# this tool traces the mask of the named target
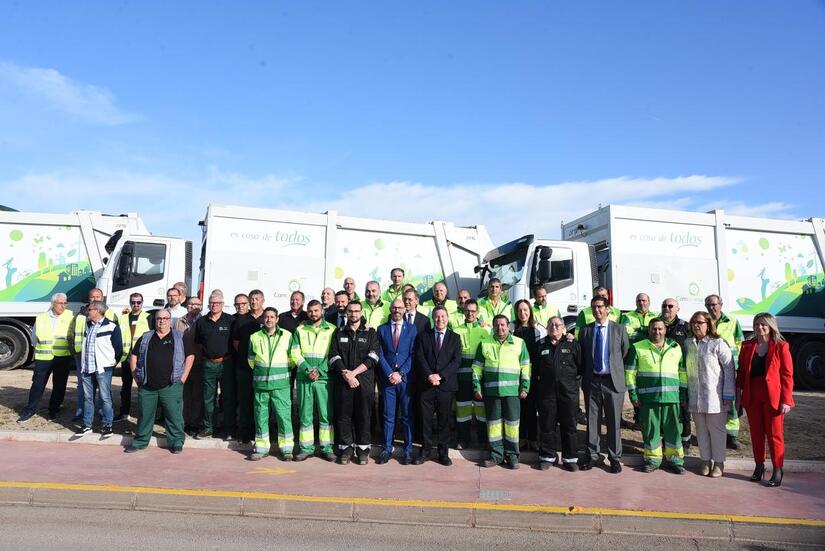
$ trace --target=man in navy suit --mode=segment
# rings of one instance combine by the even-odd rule
[[[419,303],[419,293],[414,289],[411,288],[404,291],[403,298],[405,308],[404,319],[415,326],[419,334],[420,334],[430,327],[430,318],[417,310]]]
[[[421,455],[415,460],[415,464],[420,464],[431,458],[431,450],[433,443],[433,414],[437,414],[437,423],[435,427],[435,442],[438,454],[437,461],[446,467],[452,464],[448,454],[449,440],[449,418],[452,412],[452,403],[454,395],[458,389],[457,373],[461,362],[461,346],[460,337],[448,327],[448,311],[444,306],[438,305],[432,311],[433,328],[419,335],[416,347],[415,374],[416,384],[419,391],[423,445]]]
[[[412,447],[411,388],[409,377],[411,372],[417,332],[415,326],[404,320],[405,307],[400,297],[390,304],[390,320],[378,327],[378,338],[380,346],[379,363],[380,368],[379,381],[380,392],[383,398],[384,446],[375,464],[386,464],[392,455],[396,420],[396,407],[398,403],[398,420],[404,432],[404,441],[403,454],[399,462],[406,465],[411,462]]]

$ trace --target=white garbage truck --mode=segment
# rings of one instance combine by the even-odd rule
[[[424,294],[437,281],[446,281],[451,297],[461,288],[478,288],[478,276],[474,269],[493,245],[485,226],[462,227],[446,222],[413,223],[341,216],[335,210],[320,214],[211,204],[201,225],[203,238],[200,265],[201,297],[215,289],[221,289],[228,304],[233,295],[258,288],[264,292],[267,304],[284,311],[289,308],[289,295],[295,291],[303,291],[307,300],[320,298],[323,288],[343,289],[344,277],[354,277],[358,294],[363,297],[364,285],[371,280],[377,281],[384,291],[390,284],[390,271],[397,266],[405,270],[406,280]]]
[[[191,242],[178,238],[152,236],[136,213],[109,215],[98,212],[84,211],[61,214],[3,211],[0,215],[0,369],[11,369],[25,365],[30,361],[32,348],[31,328],[36,315],[49,309],[51,296],[59,291],[67,295],[70,309],[76,312],[86,301],[89,290],[95,286],[102,289],[108,305],[119,313],[128,306],[129,295],[134,292],[143,293],[146,307],[164,306],[166,289],[179,280],[191,284]]]
[[[695,311],[704,309],[704,298],[711,293],[723,298],[725,312],[736,316],[746,332],[751,331],[753,315],[767,311],[777,316],[782,333],[791,341],[797,381],[801,387],[825,389],[825,275],[824,271],[825,219],[813,218],[802,221],[768,219],[729,215],[720,209],[704,213],[610,205],[561,225],[561,240],[547,240],[528,235],[496,248],[487,254],[482,265],[481,295],[485,294],[486,284],[491,277],[499,277],[512,300],[531,297],[535,287],[542,286],[548,290],[548,302],[558,307],[570,326],[579,311],[589,305],[593,287],[603,285],[609,289],[613,304],[624,311],[634,310],[636,293],[645,292],[651,297],[651,309],[657,311],[664,298],[671,297],[680,301],[681,316],[687,318]]]

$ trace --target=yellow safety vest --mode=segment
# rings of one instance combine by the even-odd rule
[[[34,352],[34,359],[40,361],[48,361],[56,357],[61,357],[70,356],[71,352],[67,336],[73,315],[72,311],[66,309],[63,313],[58,316],[56,328],[53,331],[51,315],[47,312],[43,312],[36,317],[35,326],[35,332],[37,340]]]
[[[148,316],[148,312],[141,311],[138,316],[134,334],[131,338],[131,341],[128,340],[131,333],[130,320],[130,313],[121,315],[118,319],[118,323],[120,327],[123,344],[123,354],[120,361],[125,362],[128,358],[129,354],[137,341],[144,333],[149,331]]]

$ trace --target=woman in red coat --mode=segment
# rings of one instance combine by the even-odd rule
[[[737,388],[739,395],[739,402],[746,410],[749,424],[756,467],[750,481],[761,481],[764,477],[766,453],[764,443],[767,438],[774,470],[767,486],[780,487],[783,477],[784,445],[783,426],[784,416],[794,405],[793,396],[793,368],[789,345],[781,335],[775,317],[767,312],[755,316],[753,321],[754,337],[743,343],[739,355],[739,367],[737,375]]]

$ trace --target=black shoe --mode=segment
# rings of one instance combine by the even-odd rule
[[[390,453],[386,451],[382,451],[379,456],[374,462],[378,465],[382,465],[387,463],[390,459],[391,455]]]
[[[452,465],[452,461],[449,457],[448,455],[440,455],[438,461],[439,463],[444,466],[450,466]]]
[[[127,413],[120,413],[114,420],[114,422],[118,423],[119,422],[123,422],[130,421],[131,419],[130,415]]]
[[[24,424],[28,422],[34,416],[34,412],[23,412],[18,418],[16,422],[19,424]]]
[[[412,459],[410,455],[403,455],[403,456],[399,458],[398,462],[402,465],[409,465],[413,463]]]
[[[211,438],[213,435],[212,431],[211,431],[207,429],[202,429],[193,437],[196,439],[200,439]]]
[[[673,473],[679,475],[684,475],[686,471],[684,467],[685,466],[669,463],[666,466],[667,470],[668,470]]]
[[[281,453],[280,455],[280,459],[285,462],[289,462],[293,461],[293,454],[288,452],[286,453]]]
[[[56,420],[57,416],[57,412],[51,413],[53,412],[49,412],[48,415],[47,420],[50,422],[52,422]]]
[[[349,450],[343,451],[338,459],[338,463],[344,465],[345,465],[349,464],[352,456],[352,452],[351,449]]]
[[[492,459],[486,459],[479,465],[482,467],[487,468],[494,467],[499,465],[499,463]]]
[[[299,452],[298,454],[294,456],[293,461],[297,462],[301,462],[306,460],[309,456],[310,455],[304,452]]]
[[[329,462],[335,462],[337,458],[333,452],[327,452],[322,455],[323,459]]]
[[[742,446],[738,441],[737,437],[732,436],[727,434],[726,445],[727,449],[736,450],[740,450]]]
[[[142,448],[138,448],[131,445],[127,446],[124,450],[125,453],[129,454],[136,453],[142,450]]]
[[[584,471],[588,471],[592,469],[594,465],[592,460],[589,458],[585,459],[584,459],[579,462],[579,466],[580,470]]]
[[[113,434],[112,427],[110,426],[102,426],[100,430],[100,433],[101,437],[107,437],[112,435]]]
[[[182,453],[182,448],[174,447],[176,448],[170,448],[170,452],[173,454],[177,455]]]
[[[622,470],[622,466],[619,460],[611,460],[610,463],[610,473],[615,474],[619,474]]]
[[[757,482],[764,480],[765,467],[765,463],[758,463],[751,477],[750,476],[750,481]]]
[[[417,457],[413,460],[413,464],[416,465],[420,465],[429,460],[432,458],[429,451],[421,451]]]
[[[92,432],[92,428],[88,426],[84,425],[83,426],[76,430],[75,433],[76,436],[82,436],[86,434],[88,434]]]
[[[578,472],[579,470],[579,465],[575,462],[564,462],[563,464],[563,468],[571,472]]]
[[[650,463],[645,463],[639,468],[640,472],[647,473],[652,473],[656,471],[658,467],[657,466]]]
[[[520,466],[518,460],[516,459],[508,459],[510,458],[506,459],[504,463],[505,467],[511,470],[518,470]]]
[[[782,483],[783,475],[783,469],[775,467],[774,466],[771,479],[768,481],[767,485],[770,487],[780,487]]]
[[[552,463],[548,461],[540,461],[539,464],[539,470],[545,471],[550,469],[552,467]]]
[[[369,454],[365,452],[363,453],[358,453],[357,456],[356,463],[359,465],[366,465],[368,464],[368,460]]]
[[[584,412],[580,410],[579,410],[576,416],[576,423],[579,425],[587,425],[587,418]]]

